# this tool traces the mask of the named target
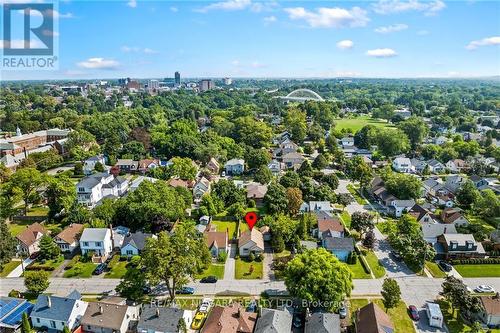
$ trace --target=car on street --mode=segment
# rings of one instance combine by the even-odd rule
[[[445,272],[450,272],[452,269],[452,265],[448,263],[445,261],[442,260],[438,262],[438,266]]]
[[[390,254],[393,259],[397,261],[402,261],[402,257],[399,253],[395,251],[391,251]]]
[[[257,308],[257,302],[254,300],[252,300],[248,305],[246,309],[248,313],[249,312],[256,312]]]
[[[186,286],[176,291],[176,294],[194,294],[195,290],[193,287],[188,287]]]
[[[202,283],[216,283],[218,280],[216,276],[205,276],[207,277],[203,277],[200,281]]]
[[[98,265],[94,270],[92,274],[95,275],[99,275],[103,273],[107,266],[105,263],[102,263]]]
[[[415,321],[419,321],[420,318],[419,315],[417,307],[414,305],[410,305],[408,308],[409,316],[410,314],[411,319]]]
[[[149,286],[145,286],[142,288],[143,294],[150,294],[152,292],[152,288]]]
[[[492,286],[486,285],[478,285],[474,290],[475,292],[480,293],[494,293],[495,291],[495,290]]]

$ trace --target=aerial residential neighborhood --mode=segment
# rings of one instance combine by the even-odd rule
[[[446,2],[439,0],[376,0],[358,3],[242,0],[190,2],[124,0],[104,2],[36,1],[32,4],[1,2],[4,15],[0,96],[0,333],[441,333],[500,333],[500,134],[499,10],[497,2]],[[21,31],[34,32],[23,40],[13,36]],[[45,31],[31,26],[41,20]],[[39,43],[50,48],[37,54]]]

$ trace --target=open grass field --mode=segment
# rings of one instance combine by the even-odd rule
[[[425,266],[434,278],[444,278],[447,276],[445,272],[443,272],[435,262],[426,261]]]
[[[7,277],[9,273],[10,273],[17,267],[21,264],[21,262],[20,260],[16,260],[16,261],[13,260],[8,263],[4,264],[3,268],[0,272],[0,277]]]
[[[351,129],[353,133],[357,132],[359,130],[363,127],[369,124],[382,128],[395,128],[392,124],[387,123],[385,120],[375,119],[368,116],[361,116],[356,118],[347,118],[335,119],[335,125],[336,123],[335,129],[339,130],[346,129]]]
[[[378,259],[374,253],[373,251],[368,251],[365,257],[374,275],[377,279],[382,277],[385,276],[386,271],[385,271],[384,267],[380,264]]]
[[[465,265],[454,265],[454,268],[464,277],[500,277],[500,265],[490,264],[471,264]]]
[[[240,258],[235,261],[235,279],[262,279],[263,275],[263,263],[254,261],[252,262],[244,260]],[[253,271],[251,271],[251,267],[253,267]]]
[[[196,279],[200,279],[207,276],[215,276],[219,279],[223,279],[225,267],[224,264],[217,264],[211,263],[202,273],[194,275]]]
[[[81,262],[77,262],[72,268],[65,271],[64,276],[66,278],[87,278],[92,277],[92,273],[97,265],[93,263],[90,262],[86,263]]]

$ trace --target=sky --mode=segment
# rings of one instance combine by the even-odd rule
[[[205,1],[71,1],[58,1],[55,16],[58,27],[54,35],[57,40],[59,69],[40,71],[26,70],[20,71],[4,70],[1,74],[2,80],[21,79],[74,79],[130,77],[135,78],[171,78],[176,70],[184,77],[312,77],[324,78],[345,77],[479,77],[500,75],[500,1],[385,0],[369,1],[294,1],[258,2],[253,0]],[[3,5],[14,0],[0,0]]]

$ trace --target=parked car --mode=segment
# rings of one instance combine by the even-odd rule
[[[478,293],[494,293],[495,291],[495,290],[492,286],[486,285],[479,285],[473,290],[476,291]]]
[[[202,283],[216,283],[218,280],[216,276],[207,276],[203,278],[199,281]]]
[[[420,318],[419,317],[418,309],[414,305],[410,305],[408,308],[409,314],[413,321],[419,321]]]
[[[395,251],[391,251],[390,254],[394,260],[398,261],[402,261],[402,257],[399,253]]]
[[[344,305],[341,306],[339,310],[339,317],[342,319],[346,318],[347,314],[347,308],[344,303]]]
[[[303,324],[302,323],[302,318],[301,320],[300,316],[296,315],[293,318],[293,326],[296,328],[301,328]]]
[[[193,319],[191,326],[192,329],[197,330],[201,329],[207,317],[210,310],[213,305],[213,300],[209,298],[204,298],[201,303]]]
[[[98,265],[94,270],[92,274],[95,275],[99,275],[103,273],[107,266],[105,263],[102,263]]]
[[[257,309],[257,302],[254,300],[252,300],[249,304],[246,309],[248,313],[249,312],[255,312]]]
[[[145,286],[142,288],[143,294],[150,294],[152,292],[152,288],[149,286]]]
[[[177,293],[175,294],[194,294],[195,290],[193,287],[189,287],[185,286],[187,287],[183,287],[175,292]]]
[[[445,272],[450,272],[452,269],[452,265],[448,263],[445,261],[442,260],[438,262],[438,266]]]

